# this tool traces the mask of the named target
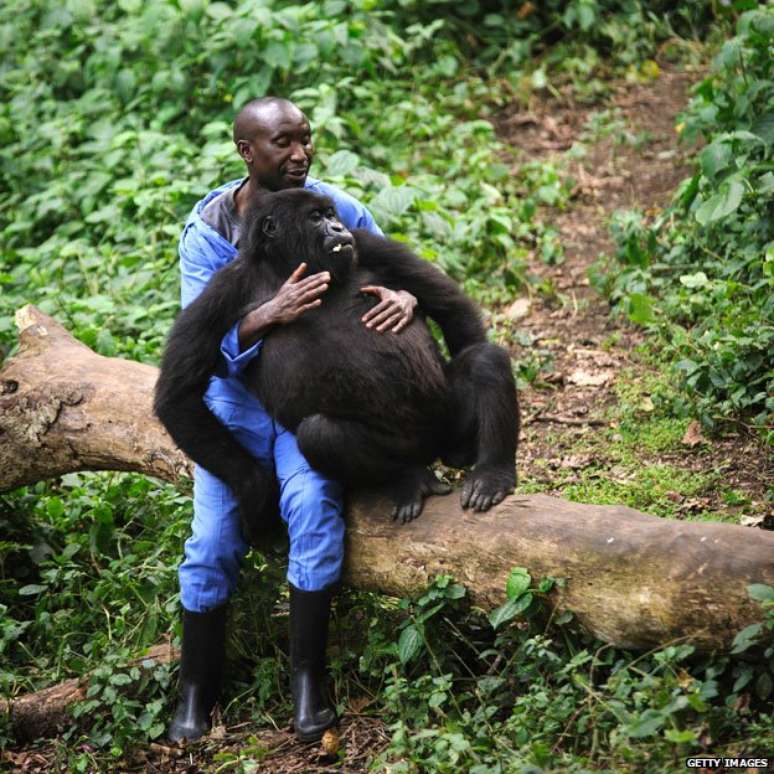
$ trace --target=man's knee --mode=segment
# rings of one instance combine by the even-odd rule
[[[185,558],[179,570],[182,603],[185,608],[195,612],[204,612],[226,602],[236,586],[241,562],[249,548],[242,535],[237,504],[228,487],[205,471],[197,469],[195,473],[194,502],[194,516],[191,535],[185,544]]]
[[[290,546],[289,557],[288,580],[300,589],[309,591],[322,589],[339,580],[343,561],[345,525],[342,514],[342,486],[320,475],[310,468],[304,468],[283,482],[281,500],[281,513],[288,526]]]

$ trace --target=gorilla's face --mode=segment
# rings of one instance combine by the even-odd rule
[[[334,207],[328,200],[322,206],[313,208],[308,212],[309,234],[315,229],[318,235],[318,245],[317,260],[312,261],[312,265],[316,264],[320,271],[327,270],[331,272],[334,281],[343,279],[354,266],[356,262],[355,241],[353,235],[339,220]]]
[[[258,226],[257,230],[251,232],[250,241],[257,237],[272,262],[286,270],[292,270],[302,262],[307,262],[309,274],[329,270],[334,281],[342,281],[357,263],[356,244],[353,235],[339,220],[333,203],[330,198],[303,189],[278,192],[263,197],[257,211],[255,222]]]

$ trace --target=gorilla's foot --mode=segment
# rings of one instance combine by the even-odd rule
[[[475,511],[483,512],[502,501],[506,496],[514,491],[516,483],[516,473],[514,465],[500,464],[480,464],[467,474],[461,493],[461,504],[463,509],[470,508]]]
[[[391,514],[394,521],[399,521],[404,524],[417,518],[421,513],[425,498],[434,495],[442,495],[447,494],[451,491],[451,487],[443,481],[438,480],[433,472],[423,467],[409,468],[400,474],[398,480],[387,487],[387,491],[394,504]]]

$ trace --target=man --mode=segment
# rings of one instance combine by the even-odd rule
[[[302,263],[273,298],[245,315],[221,341],[222,367],[211,380],[205,399],[211,411],[232,431],[242,445],[256,457],[256,463],[275,468],[280,487],[280,514],[288,526],[289,540],[291,683],[295,703],[294,720],[296,735],[304,741],[319,738],[337,719],[324,694],[325,652],[332,591],[341,574],[344,530],[341,487],[314,471],[299,452],[295,437],[272,419],[239,378],[247,364],[260,353],[262,338],[275,326],[289,323],[320,303],[331,276],[326,272],[303,277],[306,266]],[[369,211],[354,198],[307,175],[314,153],[309,123],[303,113],[290,101],[269,97],[250,102],[239,112],[234,124],[234,141],[249,174],[211,192],[192,209],[179,242],[182,306],[189,304],[203,289],[216,271],[236,257],[244,218],[251,201],[260,193],[300,186],[332,197],[342,221],[349,228],[364,228],[381,235]],[[236,584],[240,563],[248,548],[241,533],[237,502],[228,486],[197,465],[194,477],[194,520],[179,573],[183,619],[179,703],[169,731],[171,740],[195,739],[209,731],[211,710],[217,700],[222,672],[227,601]],[[380,300],[363,318],[363,324],[382,333],[397,333],[411,321],[416,299],[408,293],[370,285],[362,289]]]

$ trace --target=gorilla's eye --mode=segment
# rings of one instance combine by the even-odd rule
[[[313,222],[317,223],[321,221],[322,217],[322,213],[318,210],[313,210],[310,214],[309,218]]]
[[[334,219],[336,216],[336,212],[334,208],[329,208],[326,212],[326,217],[330,219]]]

